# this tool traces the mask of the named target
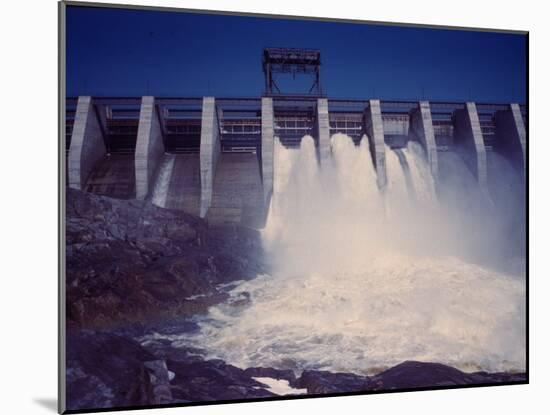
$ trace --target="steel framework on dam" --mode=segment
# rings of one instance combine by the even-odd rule
[[[308,76],[313,80],[307,94],[315,96],[322,96],[322,90],[320,76],[321,60],[320,51],[312,49],[280,48],[266,48],[263,52],[263,57],[262,61],[265,80],[265,94],[269,96],[280,94],[285,94],[276,83],[275,74],[291,74],[294,78],[298,75],[304,75]],[[287,90],[286,94],[290,93]]]

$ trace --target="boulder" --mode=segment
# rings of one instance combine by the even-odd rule
[[[154,395],[149,377],[144,362],[155,358],[133,340],[112,334],[92,331],[83,330],[78,332],[70,331],[67,336],[67,356],[66,371],[67,409],[71,410],[82,409],[94,409],[146,405],[154,403]]]
[[[371,382],[369,377],[346,373],[334,373],[326,371],[306,370],[296,382],[296,387],[307,389],[308,394],[323,394],[364,391],[368,389]]]
[[[167,361],[167,368],[175,374],[172,391],[175,401],[202,401],[225,400],[255,398],[277,396],[267,390],[265,385],[256,381],[247,373],[243,370],[219,360],[204,360],[187,362],[179,361]]]
[[[525,375],[521,374],[485,373],[487,372],[467,373],[463,372],[457,369],[443,364],[437,363],[410,361],[406,361],[378,374],[371,379],[373,389],[387,389],[428,388],[442,386],[453,386],[496,383],[515,381],[521,381],[525,379]]]

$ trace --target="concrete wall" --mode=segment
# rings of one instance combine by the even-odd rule
[[[131,199],[135,198],[135,162],[133,154],[109,154],[101,159],[94,167],[87,180],[84,189],[89,192],[119,199]]]
[[[381,113],[380,100],[370,100],[368,108],[365,111],[365,126],[369,141],[370,150],[377,173],[377,183],[380,189],[385,188],[387,181],[385,155],[384,132],[383,123]]]
[[[272,98],[263,97],[262,102],[261,115],[262,113],[261,128],[261,173],[264,198],[265,205],[268,206],[273,191],[274,171],[274,124],[273,103]]]
[[[438,164],[437,149],[429,102],[420,100],[418,108],[412,110],[409,119],[409,139],[413,139],[420,142],[425,151],[433,178],[437,181],[438,173]]]
[[[512,103],[507,111],[497,111],[496,118],[497,150],[513,162],[518,169],[523,175],[524,180],[526,176],[526,147],[527,135],[520,108],[518,104]]]
[[[142,97],[135,155],[136,199],[144,199],[148,196],[152,189],[157,171],[164,153],[164,147],[158,114],[156,110],[154,97],[150,96]]]
[[[468,166],[477,178],[480,188],[488,195],[487,182],[487,160],[485,147],[476,106],[474,102],[468,102],[465,109],[455,111],[454,118],[454,141],[457,146],[457,150],[462,154]]]
[[[326,98],[321,98],[317,100],[317,121],[318,141],[318,145],[319,161],[322,166],[327,163],[330,159],[330,126],[329,122],[328,101]]]
[[[394,115],[383,115],[382,117],[384,132],[384,134],[388,135],[408,135],[409,131],[409,119],[404,117],[398,117]]]
[[[161,166],[157,175],[156,182],[152,196],[152,202],[158,206],[170,209],[181,210],[194,215],[198,216],[200,212],[200,199],[201,191],[200,168],[200,158],[199,154],[165,154]]]
[[[219,158],[221,151],[221,147],[219,133],[219,127],[218,114],[214,97],[204,97],[203,99],[201,129],[200,156],[201,201],[200,202],[200,217],[205,217],[211,205],[214,179]]]
[[[201,192],[200,179],[200,156],[197,154],[176,154],[175,159],[174,168],[166,205],[167,208],[180,209],[198,216],[200,213],[200,196]]]
[[[223,153],[220,157],[214,181],[211,205],[206,216],[209,223],[216,224],[239,224],[255,228],[259,228],[263,226],[265,218],[264,199],[258,155],[251,153]]]
[[[94,167],[106,154],[106,149],[103,135],[92,100],[91,96],[81,96],[78,99],[73,129],[71,139],[71,146],[69,151],[68,164],[68,182],[70,187],[81,190],[85,188],[86,183]]]

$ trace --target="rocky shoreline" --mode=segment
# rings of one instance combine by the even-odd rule
[[[526,382],[525,373],[466,373],[438,363],[404,362],[373,376],[306,370],[297,377],[294,371],[269,368],[238,368],[219,360],[206,360],[199,351],[188,347],[174,347],[170,341],[161,337],[138,341],[154,327],[173,321],[182,331],[196,329],[187,319],[193,315],[206,313],[210,306],[225,301],[228,297],[222,286],[249,279],[268,271],[263,255],[260,237],[257,231],[236,226],[210,227],[203,221],[185,213],[158,208],[145,201],[129,201],[117,200],[68,189],[66,238],[67,266],[67,406],[69,410],[172,404],[200,401],[233,400],[276,397],[281,394],[261,380],[266,378],[286,384],[290,393],[322,394],[510,382]]]
[[[230,365],[221,360],[205,360],[191,348],[172,348],[169,342],[160,340],[143,347],[137,341],[113,333],[85,330],[81,330],[68,335],[68,363],[67,376],[69,409],[99,408],[174,404],[199,401],[234,400],[275,397],[280,395],[270,390],[269,385],[257,380],[266,378],[285,381],[290,388],[313,395],[358,392],[370,392],[382,390],[441,387],[479,384],[483,385],[507,382],[525,382],[525,374],[473,372],[466,373],[442,364],[407,361],[373,376],[364,376],[348,373],[334,373],[325,371],[307,370],[297,377],[293,371],[259,367],[243,369]]]
[[[223,284],[249,279],[266,272],[259,233],[251,229],[232,226],[211,228],[203,221],[186,213],[158,208],[149,202],[118,200],[68,189],[66,214],[67,294],[67,319],[69,328],[111,329],[122,326],[159,322],[176,317],[183,317],[205,312],[212,305],[225,300],[228,296],[218,287]]]

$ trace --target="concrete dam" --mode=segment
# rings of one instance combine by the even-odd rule
[[[273,189],[275,136],[288,148],[298,147],[303,137],[310,134],[315,140],[319,164],[327,163],[331,156],[330,137],[337,133],[349,135],[357,145],[363,139],[368,140],[380,189],[386,186],[385,145],[395,148],[405,147],[409,141],[417,141],[422,145],[436,183],[439,171],[438,160],[442,152],[458,152],[476,177],[481,190],[486,190],[488,177],[487,159],[495,151],[511,161],[524,177],[526,151],[525,108],[517,104],[492,104],[363,100],[335,100],[324,98],[297,97],[227,98],[158,98],[150,96],[139,98],[97,98],[82,96],[67,99],[66,146],[68,181],[70,187],[117,198],[151,199],[161,207],[183,210],[217,223],[228,222],[259,228],[263,225]]]
[[[129,199],[148,199],[160,207],[181,210],[204,218],[211,223],[234,223],[255,228],[264,227],[274,188],[277,165],[274,148],[279,143],[289,149],[299,148],[304,137],[311,136],[315,145],[317,162],[321,169],[332,160],[331,139],[335,134],[348,135],[357,146],[367,139],[379,189],[383,191],[387,185],[385,147],[398,150],[415,141],[421,146],[436,187],[446,153],[458,154],[476,180],[481,192],[489,195],[488,182],[498,179],[499,172],[490,168],[490,160],[496,154],[506,159],[525,181],[527,107],[516,103],[502,104],[466,102],[392,101],[373,99],[332,99],[322,94],[318,71],[320,63],[287,54],[285,65],[272,50],[264,53],[264,72],[266,76],[266,91],[262,97],[241,98],[195,97],[101,97],[83,96],[66,98],[66,178],[69,187],[116,198]],[[299,95],[283,93],[276,87],[273,74],[277,69],[314,75],[313,93]]]
[[[406,361],[437,362],[468,372],[524,372],[526,367],[525,343],[526,317],[526,199],[528,108],[521,103],[460,102],[425,100],[337,99],[324,93],[319,82],[320,55],[317,51],[269,49],[263,55],[265,91],[253,97],[187,96],[75,96],[66,98],[66,178],[69,187],[114,198],[146,200],[162,208],[186,212],[204,218],[208,223],[236,225],[257,229],[267,273],[217,286],[228,298],[191,319],[198,330],[178,329],[148,333],[141,341],[166,339],[172,347],[201,350],[206,359],[218,359],[242,369],[258,367],[295,371],[318,370],[371,376]],[[308,91],[287,91],[281,78],[284,74],[313,80]],[[249,249],[231,238],[236,250]],[[155,278],[146,284],[162,285],[164,280]],[[196,299],[181,295],[183,301]]]

